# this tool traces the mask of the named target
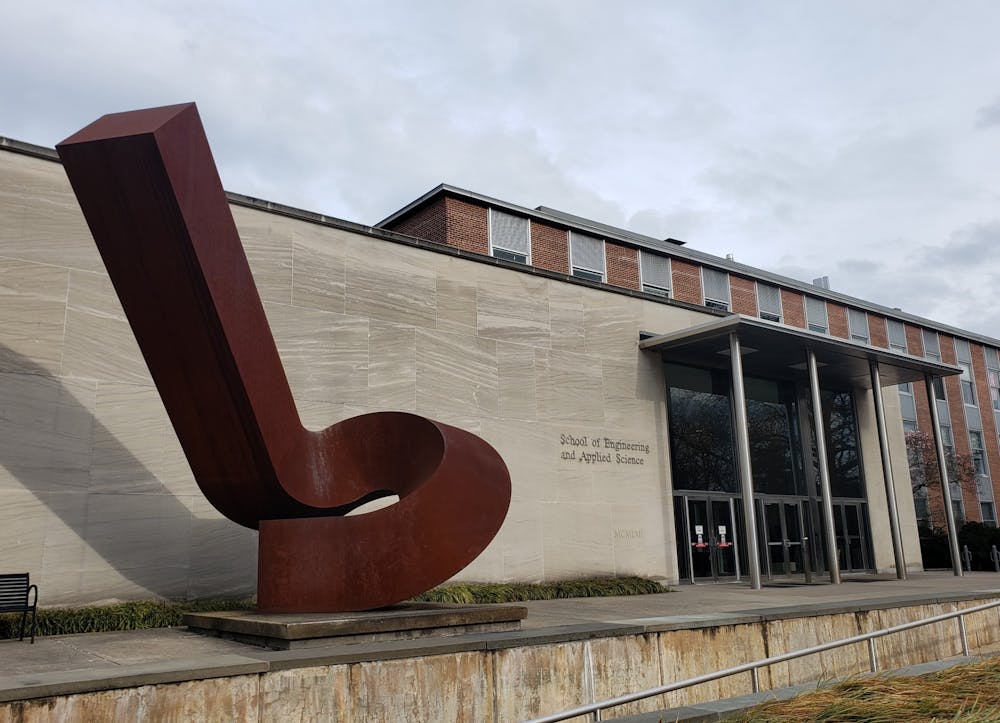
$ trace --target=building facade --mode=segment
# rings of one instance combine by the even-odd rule
[[[473,431],[494,445],[511,468],[512,506],[500,534],[460,579],[487,581],[525,581],[633,573],[673,583],[752,576],[801,576],[806,571],[891,572],[902,557],[908,569],[921,569],[917,515],[941,515],[941,498],[933,489],[914,503],[904,435],[907,429],[931,430],[935,411],[946,442],[977,460],[976,489],[954,488],[953,508],[962,518],[997,524],[991,470],[1000,470],[995,411],[1000,407],[1000,342],[689,249],[543,208],[527,209],[443,185],[371,228],[231,194],[232,209],[304,424],[317,428],[372,410],[407,410]],[[197,488],[59,162],[52,151],[0,138],[0,535],[5,569],[32,571],[48,604],[89,602],[105,598],[196,597],[247,594],[255,588],[255,534],[217,515]],[[924,388],[929,377],[938,391],[933,411]],[[884,445],[893,483],[887,494]]]

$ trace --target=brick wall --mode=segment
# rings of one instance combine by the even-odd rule
[[[1000,446],[998,446],[998,436],[992,407],[984,349],[981,345],[970,343],[977,400],[979,404],[983,430],[983,439],[988,469],[993,487],[993,494],[996,510],[996,501],[1000,499]]]
[[[696,304],[703,304],[700,266],[675,258],[671,262],[673,287],[672,292],[675,299]]]
[[[921,357],[924,357],[924,350],[921,329],[910,324],[904,324],[905,332],[907,342],[908,354]]]
[[[488,209],[484,206],[475,205],[460,199],[445,197],[445,212],[447,228],[447,245],[481,254],[489,255],[488,224]]]
[[[401,220],[395,221],[387,226],[389,230],[443,244],[447,244],[447,230],[445,206],[445,198],[439,198],[433,202]]]
[[[877,314],[867,313],[871,345],[884,348],[889,347],[888,339],[886,318]]]
[[[829,332],[831,336],[842,338],[850,338],[847,316],[847,307],[830,301],[826,302]]]
[[[783,320],[787,325],[803,328],[806,326],[805,322],[804,299],[803,295],[783,288],[782,287],[781,292]]]
[[[958,374],[945,377],[946,394],[948,399],[948,406],[956,452],[962,455],[969,455],[971,451],[959,379]],[[976,489],[962,489],[966,521],[981,521],[981,516]],[[945,364],[957,364],[954,340],[952,336],[939,333],[939,341],[942,359]]]
[[[756,294],[756,286],[753,280],[737,276],[730,274],[730,283],[732,307],[733,312],[754,316],[758,314]]]
[[[566,230],[557,228],[532,220],[530,227],[532,250],[532,264],[537,267],[565,274],[570,273],[568,253],[568,236]]]
[[[606,241],[605,246],[607,282],[613,285],[636,290],[640,289],[638,250]]]

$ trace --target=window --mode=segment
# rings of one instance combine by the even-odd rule
[[[850,308],[848,310],[848,317],[851,340],[867,344],[870,342],[869,330],[867,313],[861,310]]]
[[[939,340],[937,332],[923,328],[922,334],[925,352],[925,358],[940,364],[941,358]],[[942,377],[934,377],[932,382],[935,393],[935,398],[942,401],[946,400],[946,396],[944,382]]]
[[[971,365],[965,362],[959,362],[959,366],[963,369],[960,378],[960,384],[962,393],[963,401],[966,405],[976,406],[976,402],[974,390],[974,383],[972,375]]]
[[[852,392],[821,389],[821,399],[824,418],[828,425],[826,432],[828,466],[832,497],[864,498],[864,484],[858,437],[858,429]],[[815,433],[813,432],[813,447],[815,456]]]
[[[937,332],[923,328],[922,333],[925,352],[925,357],[939,363],[941,362],[940,346]]]
[[[943,445],[947,451],[954,452],[954,440],[951,426],[946,424],[940,424],[940,431]]]
[[[991,347],[986,347],[985,352],[988,382],[990,391],[991,405],[994,410],[1000,411],[1000,360],[996,349]]]
[[[908,353],[908,349],[905,331],[904,323],[891,319],[887,319],[887,326],[889,346],[891,350],[904,353]]]
[[[973,464],[977,477],[981,477],[988,476],[984,454],[982,432],[977,430],[969,430],[970,446]]]
[[[528,219],[489,208],[489,237],[491,253],[494,257],[525,264],[530,263],[530,227]]]
[[[828,324],[826,304],[824,300],[815,297],[805,296],[805,310],[807,326],[809,330],[824,334],[828,333]]]
[[[962,368],[962,372],[960,376],[960,385],[963,401],[967,405],[976,406],[976,401],[971,362],[971,352],[969,342],[963,339],[955,339],[955,346],[958,365]]]
[[[964,524],[965,522],[964,502],[961,497],[961,489],[956,485],[952,485],[952,507],[956,525],[960,526]]]
[[[642,291],[652,294],[669,298],[671,287],[671,266],[669,257],[640,250],[640,275],[642,287]]]
[[[915,517],[919,523],[925,523],[929,524],[930,520],[930,512],[926,489],[922,487],[914,491],[914,501]]]
[[[981,503],[988,502],[992,504],[993,498],[992,486],[983,447],[983,439],[982,432],[978,430],[969,430],[970,446],[972,461],[976,476],[976,483],[977,497]],[[982,522],[986,522],[985,515]]]
[[[901,416],[904,421],[904,428],[908,420],[911,421],[916,425],[916,414],[915,403],[912,386],[912,382],[898,384],[897,388],[900,399]]]
[[[759,317],[769,321],[778,322],[782,322],[782,310],[780,289],[777,287],[757,282],[756,286],[757,294]]]
[[[947,400],[943,377],[932,377],[932,384],[934,391],[935,399],[941,401],[945,401]]]
[[[573,276],[599,282],[605,282],[605,257],[604,240],[571,231],[570,236],[570,262]]]
[[[697,368],[667,363],[664,368],[668,389],[668,425],[674,490],[680,489],[737,493],[739,488],[733,437],[729,376],[721,371]]]
[[[980,502],[982,522],[986,525],[992,527],[997,527],[997,523],[994,502]]]
[[[728,311],[730,307],[730,286],[728,273],[702,267],[702,274],[704,305],[710,308]]]
[[[888,340],[890,350],[903,353],[908,353],[908,349],[904,324],[898,320],[886,319],[887,326]],[[913,392],[911,383],[899,384],[898,389],[900,394],[909,394],[909,403],[912,408],[913,402]]]

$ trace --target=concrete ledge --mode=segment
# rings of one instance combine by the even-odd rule
[[[116,689],[268,672],[268,664],[264,661],[236,655],[219,655],[134,665],[102,667],[0,677],[0,702],[4,702]]]
[[[805,603],[797,605],[755,609],[743,612],[720,612],[703,614],[667,616],[616,620],[617,624],[640,626],[644,632],[667,632],[675,630],[704,628],[731,625],[753,624],[772,621],[832,615],[865,613],[877,610],[891,609],[925,605],[967,602],[984,602],[991,599],[1000,599],[1000,589],[985,589],[976,591],[942,595],[907,595],[887,597],[876,600],[867,599],[842,601],[830,603]]]

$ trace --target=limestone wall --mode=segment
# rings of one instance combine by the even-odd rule
[[[489,440],[506,459],[514,479],[511,512],[496,541],[460,577],[471,580],[524,581],[604,574],[635,574],[675,580],[662,379],[658,358],[637,351],[638,331],[666,332],[710,318],[698,312],[574,285],[254,209],[232,208],[304,423],[315,429],[363,412],[393,409],[412,411],[471,430]],[[217,596],[248,593],[255,588],[255,534],[220,518],[199,492],[59,163],[0,151],[0,542],[6,570],[29,570],[41,588],[43,605],[80,603],[109,598]]]

